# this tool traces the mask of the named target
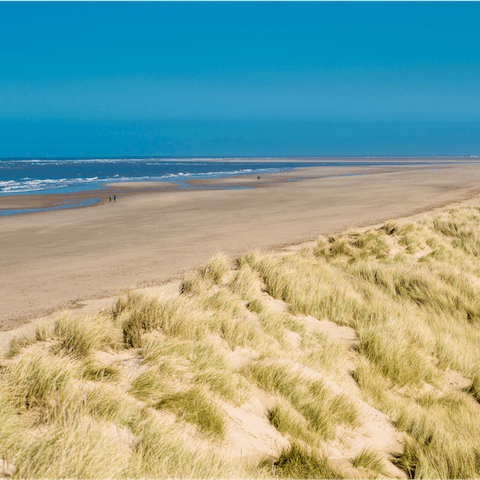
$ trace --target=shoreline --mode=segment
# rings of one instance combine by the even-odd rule
[[[219,250],[232,257],[253,249],[279,249],[313,240],[321,234],[330,234],[352,227],[366,227],[394,218],[400,218],[423,213],[471,198],[477,199],[480,194],[480,165],[471,164],[459,166],[372,167],[372,171],[360,176],[353,170],[346,176],[340,176],[333,166],[327,175],[311,178],[312,169],[296,169],[293,181],[287,177],[294,172],[277,172],[252,189],[214,189],[208,184],[219,179],[205,180],[199,189],[171,189],[167,191],[133,190],[114,205],[103,204],[92,207],[24,215],[0,217],[2,250],[0,256],[2,275],[0,282],[0,331],[9,330],[47,313],[74,306],[86,299],[106,298],[130,287],[162,284],[201,264]],[[223,178],[226,185],[233,181],[243,186],[258,180],[250,178],[232,180]]]
[[[317,178],[339,177],[353,175],[364,175],[384,171],[389,168],[395,170],[414,167],[419,168],[438,168],[451,165],[451,161],[438,161],[438,163],[419,164],[417,158],[411,160],[412,165],[382,165],[348,166],[348,163],[355,160],[341,159],[346,166],[299,166],[287,171],[273,172],[258,174],[227,175],[211,178],[164,181],[111,182],[99,184],[99,188],[95,188],[65,193],[55,193],[13,194],[0,196],[0,210],[8,213],[0,213],[0,217],[12,215],[8,211],[15,211],[14,215],[28,215],[64,209],[92,208],[109,202],[109,198],[115,194],[118,198],[154,192],[166,192],[176,189],[183,190],[192,189],[210,189],[214,190],[242,188],[256,188],[270,184],[291,181],[311,180]],[[463,164],[475,164],[477,161],[463,162]],[[402,159],[388,159],[393,162]],[[285,163],[292,159],[284,159]],[[304,163],[309,161],[300,160]]]

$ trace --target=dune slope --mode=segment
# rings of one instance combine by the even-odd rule
[[[113,307],[85,317],[61,315],[53,325],[38,326],[36,337],[13,340],[9,352],[0,363],[0,476],[16,478],[141,478],[165,477],[210,478],[244,477],[267,478],[467,478],[480,476],[480,234],[480,207],[449,209],[437,217],[407,224],[388,222],[380,228],[320,237],[315,244],[285,253],[249,253],[234,261],[220,254],[184,278],[178,292],[170,288],[145,295],[125,291]]]

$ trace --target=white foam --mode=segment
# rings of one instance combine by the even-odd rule
[[[260,173],[275,171],[281,171],[285,169],[273,168],[248,168],[226,171],[218,170],[198,172],[191,172],[192,167],[204,165],[208,159],[198,159],[201,161],[181,161],[181,159],[152,159],[94,159],[40,160],[36,159],[5,161],[0,162],[2,166],[14,166],[20,163],[38,166],[65,166],[86,163],[135,163],[142,162],[148,165],[158,165],[164,166],[169,163],[173,164],[177,167],[186,166],[185,171],[172,173],[166,173],[161,175],[122,176],[118,174],[102,178],[98,176],[63,178],[35,178],[25,177],[18,180],[8,180],[0,181],[0,194],[21,194],[54,190],[69,188],[96,187],[103,183],[128,182],[151,181],[173,181],[178,180],[233,176],[245,174]],[[209,164],[213,167],[218,164]],[[71,169],[73,174],[76,169]]]

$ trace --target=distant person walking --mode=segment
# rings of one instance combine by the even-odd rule
[[[110,201],[111,203],[112,199],[109,195],[109,203]]]
[[[116,202],[116,195],[114,195],[113,200],[114,198],[114,202]]]

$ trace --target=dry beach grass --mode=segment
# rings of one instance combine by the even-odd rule
[[[408,223],[392,222],[365,231],[353,230],[318,239],[315,244],[285,253],[250,252],[235,260],[219,254],[197,270],[185,276],[178,294],[158,298],[131,292],[122,293],[113,307],[85,317],[60,316],[53,327],[38,328],[36,338],[15,340],[0,366],[0,452],[6,465],[3,475],[15,478],[144,478],[163,477],[202,478],[472,478],[480,476],[480,221],[480,208],[472,206],[447,209],[441,215]]]

